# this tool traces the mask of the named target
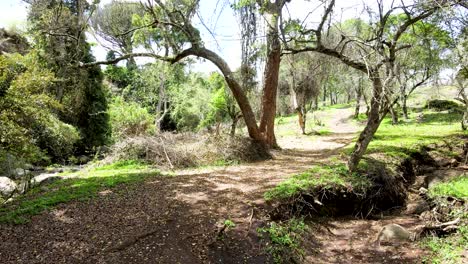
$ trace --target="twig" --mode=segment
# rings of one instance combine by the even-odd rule
[[[250,216],[249,220],[249,224],[247,228],[247,231],[245,236],[247,236],[251,227],[253,217],[254,213],[254,207],[253,209],[252,207]]]
[[[169,164],[171,169],[175,168],[174,167],[166,151],[164,143],[161,137],[158,139],[160,139],[163,149],[165,156]]]

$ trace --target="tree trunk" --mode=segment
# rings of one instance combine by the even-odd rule
[[[215,64],[222,73],[242,113],[250,138],[264,143],[268,145],[258,127],[254,113],[247,97],[242,88],[235,78],[234,75],[225,60],[221,58],[218,54],[208,49],[201,47],[193,47],[183,51],[171,62],[174,63],[188,56],[193,55],[204,58],[210,61]],[[276,99],[274,96],[272,100]]]
[[[305,107],[300,106],[296,108],[296,111],[298,115],[298,122],[301,129],[303,135],[307,134],[306,133],[305,131],[306,119]]]
[[[403,94],[402,101],[402,109],[403,115],[405,119],[409,119],[408,112],[407,104],[407,100],[408,96],[405,94],[404,96]]]
[[[395,110],[393,106],[390,106],[389,109],[390,115],[391,113],[392,120],[392,124],[394,125],[398,124],[398,114],[396,110]]]
[[[323,106],[326,106],[327,92],[327,88],[328,78],[329,80],[328,76],[328,74],[323,85],[323,97],[322,102],[323,100]]]
[[[364,129],[361,133],[355,145],[352,153],[348,162],[348,168],[351,172],[355,171],[370,142],[378,128],[382,120],[380,117],[380,111],[383,91],[382,82],[379,75],[378,70],[371,70],[369,73],[370,77],[373,87],[373,95],[371,100],[371,104],[367,123]]]
[[[468,126],[468,106],[465,110],[462,120],[461,124],[462,130],[467,130]]]
[[[237,114],[236,116],[232,118],[231,130],[230,131],[230,136],[233,137],[235,136],[237,124],[240,119],[241,117],[242,119],[242,115],[241,114]]]
[[[360,107],[360,103],[362,95],[362,88],[360,84],[360,82],[357,90],[356,88],[356,105],[354,115],[354,117],[356,120],[359,116]]]
[[[274,124],[276,113],[276,97],[278,84],[279,72],[281,57],[281,48],[278,30],[278,10],[269,11],[271,12],[265,15],[268,27],[267,30],[267,58],[264,75],[264,82],[262,101],[262,111],[259,129],[260,132],[266,145],[270,147],[277,147],[274,131]]]

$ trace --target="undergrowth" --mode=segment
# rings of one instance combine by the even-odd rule
[[[464,201],[464,203],[468,202],[468,179],[464,174],[447,182],[439,183],[433,186],[429,190],[429,196],[438,204],[447,208],[451,208],[449,214],[452,219],[460,218],[461,221],[457,230],[455,233],[445,236],[438,237],[436,236],[431,236],[427,237],[421,241],[421,245],[432,253],[425,259],[425,263],[440,264],[453,264],[462,263],[463,256],[467,244],[468,246],[468,227],[466,224],[468,221],[468,213],[464,207],[448,207],[446,197],[450,196]]]
[[[105,189],[115,187],[121,184],[126,184],[142,182],[148,177],[153,176],[160,175],[159,171],[148,166],[135,161],[123,161],[112,164],[93,168],[68,175],[75,177],[56,181],[48,185],[35,187],[28,194],[18,197],[15,201],[0,208],[0,223],[7,223],[20,224],[28,222],[33,215],[39,214],[46,210],[50,209],[59,204],[77,200],[81,201],[89,199],[97,195],[98,192]]]
[[[304,255],[304,250],[301,246],[302,236],[307,229],[307,226],[302,218],[293,218],[283,222],[270,222],[266,227],[258,228],[257,231],[263,238],[267,238],[267,250],[271,255],[273,257],[274,263],[297,263],[296,257],[302,259]]]

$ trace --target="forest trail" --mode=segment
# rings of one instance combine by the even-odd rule
[[[142,184],[134,185],[125,185],[120,188],[101,192],[99,198],[63,204],[53,210],[34,217],[30,223],[18,226],[0,225],[0,263],[270,263],[256,229],[264,224],[268,217],[269,206],[263,199],[263,193],[292,174],[301,172],[316,164],[325,163],[329,157],[338,154],[344,146],[352,142],[359,128],[351,119],[351,109],[337,109],[327,122],[332,133],[326,136],[314,137],[308,141],[294,137],[287,137],[277,140],[283,150],[274,152],[272,160],[233,166],[175,171],[175,176],[154,177]],[[377,221],[349,219],[329,219],[310,233],[306,243],[308,253],[304,261],[309,263],[412,263],[420,253],[414,246],[407,244],[377,248],[372,246],[372,240],[382,225],[395,222],[411,228],[416,224],[411,216]],[[232,221],[236,226],[227,229],[223,228],[226,219]]]

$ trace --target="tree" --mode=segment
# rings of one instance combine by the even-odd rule
[[[121,56],[116,59],[83,64],[83,68],[100,64],[112,64],[134,57],[142,56],[151,57],[168,62],[175,63],[189,56],[195,56],[206,59],[216,65],[223,75],[242,113],[250,137],[272,147],[276,147],[276,140],[274,132],[274,122],[276,110],[276,100],[278,80],[281,57],[281,43],[279,39],[279,19],[286,0],[277,0],[273,2],[262,0],[256,2],[257,6],[267,23],[266,64],[263,80],[262,110],[259,125],[256,119],[250,103],[242,86],[236,79],[232,71],[225,60],[216,53],[206,48],[201,40],[199,31],[192,25],[192,19],[198,6],[198,1],[188,1],[183,3],[165,2],[158,0],[148,0],[144,6],[146,13],[143,17],[135,21],[139,29],[135,33],[135,37],[146,43],[150,41],[162,52],[146,52],[127,54]],[[241,4],[254,4],[252,0]]]
[[[290,92],[292,107],[298,115],[298,122],[302,132],[302,134],[306,134],[305,130],[308,110],[312,109],[311,105],[314,99],[318,97],[319,89],[316,79],[318,70],[320,64],[318,60],[314,61],[311,54],[305,54],[302,59],[295,55],[291,55],[287,56],[288,66],[287,76],[288,74],[290,82],[288,85]]]
[[[131,2],[126,2],[118,0],[113,0],[113,1],[97,9],[92,16],[92,27],[98,35],[106,41],[111,44],[111,48],[116,50],[119,55],[130,53],[132,53],[134,44],[133,35],[133,27],[132,23],[133,15],[137,14],[141,16],[143,15],[143,11],[139,3]],[[136,68],[136,63],[133,57],[127,60],[127,68]]]
[[[79,135],[74,127],[59,120],[55,112],[63,107],[55,98],[50,96],[47,91],[56,80],[55,75],[38,62],[36,53],[32,52],[24,57],[18,54],[7,56],[0,55],[0,86],[3,92],[0,96],[0,172],[3,168],[2,164],[11,157],[16,160],[29,163],[46,163],[50,161],[63,161],[72,153],[74,143],[79,139]]]
[[[28,15],[28,20],[30,24],[30,34],[34,37],[35,47],[39,52],[39,59],[43,62],[44,66],[52,70],[57,78],[57,82],[49,91],[57,100],[64,105],[59,114],[61,120],[78,127],[82,138],[78,144],[80,152],[90,151],[107,143],[110,135],[109,120],[107,112],[107,103],[102,84],[102,74],[99,67],[77,68],[78,63],[91,63],[95,58],[91,55],[90,46],[86,41],[84,33],[87,27],[86,23],[94,7],[84,0],[27,0],[30,4],[30,9]]]
[[[400,39],[403,33],[415,23],[429,17],[442,8],[452,6],[460,1],[442,1],[418,2],[412,5],[391,6],[385,13],[383,2],[378,0],[379,8],[377,12],[368,12],[371,16],[370,38],[342,34],[338,43],[327,43],[326,26],[335,4],[334,0],[324,2],[325,9],[317,28],[307,28],[296,20],[283,18],[282,10],[287,1],[283,0],[269,1],[256,0],[257,7],[267,23],[266,36],[266,61],[263,79],[262,111],[259,126],[243,88],[235,78],[226,61],[217,54],[204,46],[199,31],[193,25],[191,21],[197,9],[198,1],[190,1],[179,4],[157,0],[149,0],[145,5],[146,13],[139,26],[151,39],[160,52],[147,52],[126,54],[113,60],[84,64],[84,67],[100,64],[113,64],[131,57],[144,56],[175,63],[189,56],[196,56],[212,62],[220,69],[242,112],[250,137],[271,147],[276,146],[274,126],[279,69],[282,54],[289,53],[294,54],[309,51],[317,52],[339,59],[344,63],[368,75],[373,87],[367,124],[356,144],[348,164],[351,171],[355,170],[377,128],[391,106],[389,88],[394,81],[396,55],[409,46],[400,44]],[[396,26],[393,26],[390,31],[387,23],[389,16],[398,11],[405,13],[407,17]],[[242,1],[242,4],[252,4],[252,1]]]
[[[434,23],[419,21],[413,24],[409,31],[402,34],[401,41],[401,45],[411,45],[411,48],[406,49],[398,54],[398,59],[396,72],[396,76],[400,90],[399,100],[400,100],[404,118],[408,119],[407,99],[417,88],[423,85],[432,77],[438,74],[444,66],[448,64],[448,57],[443,55],[453,46],[453,42],[448,32],[444,30]],[[403,15],[396,15],[389,18],[389,24],[398,24],[398,20],[405,19]]]
[[[350,171],[355,171],[370,142],[384,117],[393,106],[391,97],[393,93],[391,88],[395,80],[395,67],[399,52],[411,46],[401,44],[401,37],[412,25],[429,17],[442,8],[452,6],[460,1],[439,1],[417,2],[413,5],[406,5],[403,1],[399,7],[393,4],[385,12],[383,2],[378,0],[378,11],[374,13],[370,11],[369,37],[364,38],[367,34],[348,35],[344,31],[338,36],[340,40],[332,44],[327,42],[327,35],[323,34],[326,23],[331,16],[336,1],[330,0],[326,6],[321,20],[317,28],[305,28],[298,21],[290,20],[285,23],[286,27],[282,28],[284,35],[288,34],[288,39],[284,39],[285,50],[293,54],[306,51],[312,51],[324,54],[338,59],[349,66],[367,74],[372,84],[372,96],[370,104],[370,109],[366,126],[360,134],[348,161],[348,167]],[[389,17],[399,10],[404,13],[404,18],[395,25],[389,25]],[[294,30],[285,31],[289,28]]]

